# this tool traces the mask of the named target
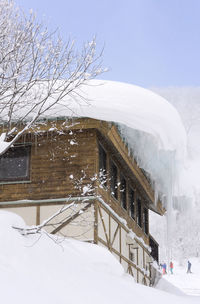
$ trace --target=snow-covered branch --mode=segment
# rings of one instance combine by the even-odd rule
[[[68,205],[65,205],[51,216],[47,219],[43,221],[44,222],[39,225],[30,227],[24,227],[26,228],[13,226],[13,228],[19,231],[22,235],[33,234],[39,233],[43,228],[47,227],[50,222],[55,218],[59,216],[59,215],[63,213],[67,210],[71,208],[76,204],[74,202]],[[67,219],[63,219],[63,220],[56,224],[62,224],[63,221]],[[55,223],[53,224],[55,225]],[[51,225],[53,225],[52,223]]]
[[[102,51],[97,55],[95,37],[91,42],[85,43],[79,52],[76,50],[74,41],[69,39],[66,43],[60,37],[58,31],[50,32],[44,24],[37,21],[35,14],[31,12],[28,16],[18,9],[11,0],[2,0],[0,3],[0,47],[1,51],[0,56],[0,121],[4,126],[5,140],[4,138],[5,145],[1,139],[0,146],[0,155],[6,152],[6,150],[18,140],[21,135],[41,118],[49,111],[53,112],[55,106],[60,103],[70,111],[70,100],[76,101],[77,96],[81,95],[80,87],[90,79],[94,78],[103,72],[101,65]],[[16,132],[9,133],[14,127]],[[83,98],[83,102],[87,103],[87,100]]]

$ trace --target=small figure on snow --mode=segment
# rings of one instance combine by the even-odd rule
[[[173,270],[174,266],[172,260],[170,263],[170,270],[171,274],[173,274]]]
[[[188,264],[187,273],[193,273],[191,271],[191,267],[192,265],[190,261],[188,259]]]
[[[167,272],[167,270],[166,272],[167,267],[166,263],[163,263],[163,275],[168,273]]]

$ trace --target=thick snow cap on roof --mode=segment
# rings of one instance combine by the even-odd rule
[[[162,97],[146,89],[134,85],[118,82],[102,80],[89,80],[74,91],[67,95],[61,100],[47,111],[39,118],[72,117],[88,117],[117,123],[121,134],[131,150],[139,165],[149,173],[151,178],[156,185],[158,192],[163,193],[168,193],[172,183],[172,170],[175,171],[175,182],[173,172],[173,183],[179,188],[178,181],[183,165],[186,152],[186,133],[178,113],[172,105]],[[45,90],[46,83],[41,82],[41,86],[33,89],[33,93],[32,100],[40,100]],[[18,119],[24,116],[24,112],[30,107],[28,101],[26,106],[24,106],[15,111],[15,118]],[[47,110],[50,105],[54,104],[58,96],[52,96],[44,106]],[[1,116],[4,121],[8,114],[5,110]],[[36,113],[30,112],[27,119],[32,119]],[[58,86],[62,87],[62,80],[58,82]],[[37,112],[37,105],[34,110]],[[73,83],[71,87],[73,90]]]
[[[119,82],[96,80],[90,80],[86,86],[82,86],[80,94],[88,100],[89,106],[72,106],[74,112],[81,116],[89,117],[108,121],[112,121],[120,123],[128,127],[148,133],[154,136],[158,144],[160,149],[178,151],[180,147],[184,148],[186,144],[186,136],[184,128],[179,115],[175,108],[166,100],[162,97],[146,89],[133,85]]]
[[[134,156],[137,160],[138,164],[149,173],[152,180],[156,182],[156,187],[159,193],[169,193],[169,188],[172,188],[173,183],[174,192],[180,192],[185,188],[185,184],[180,181],[180,177],[185,175],[184,168],[184,162],[186,154],[186,133],[178,112],[169,102],[162,97],[146,89],[134,85],[118,82],[99,80],[89,80],[86,85],[82,85],[78,92],[73,97],[61,102],[57,107],[56,112],[54,108],[48,113],[48,117],[58,116],[73,116],[88,117],[117,123],[123,137],[133,151]],[[67,101],[68,108],[62,106]],[[85,101],[89,102],[86,105]]]
[[[116,122],[124,125],[130,128],[142,131],[147,133],[153,135],[160,149],[178,151],[181,146],[182,148],[182,152],[186,144],[186,136],[184,128],[177,110],[165,99],[149,90],[130,84],[104,80],[89,80],[86,84],[82,85],[74,99],[68,97],[57,105],[56,107],[44,114],[49,117],[62,116],[75,116],[88,117],[108,121]],[[63,106],[67,100],[68,107]],[[89,103],[87,105],[82,98],[82,97]],[[69,109],[73,109],[73,115],[71,112]]]

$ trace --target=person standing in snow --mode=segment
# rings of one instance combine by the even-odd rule
[[[188,264],[187,273],[193,273],[191,271],[191,267],[192,265],[190,261],[188,259]]]
[[[163,263],[163,275],[167,273],[166,271],[167,267],[166,263]]]
[[[172,260],[170,263],[170,271],[172,275],[173,273],[173,268],[174,266]]]

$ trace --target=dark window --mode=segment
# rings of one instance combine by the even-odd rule
[[[158,245],[152,237],[150,237],[149,240],[149,244],[151,248],[151,255],[159,264],[159,256],[158,249]]]
[[[102,185],[106,186],[107,176],[106,177],[107,169],[107,155],[105,151],[101,145],[99,143],[99,177]]]
[[[144,231],[147,235],[149,231],[149,227],[148,214],[148,210],[149,209],[145,208],[143,210],[143,218],[144,226],[143,224],[144,228]]]
[[[0,157],[0,181],[19,181],[28,180],[29,178],[29,170],[30,150],[30,146],[17,146],[19,147],[15,147],[11,148],[4,154]]]
[[[137,201],[137,223],[141,228],[142,226],[142,221],[141,206],[141,201],[139,198]]]
[[[129,258],[133,263],[135,259],[134,253],[131,251],[130,252],[130,258]]]
[[[118,196],[118,183],[117,179],[118,171],[116,166],[111,160],[110,165],[110,183],[111,193],[117,200]]]
[[[129,214],[134,220],[135,218],[135,206],[134,195],[134,191],[131,189],[129,189]]]
[[[127,203],[126,196],[127,190],[127,186],[125,178],[124,179],[123,175],[121,175],[120,180],[120,190],[121,204],[124,209],[127,210]]]

